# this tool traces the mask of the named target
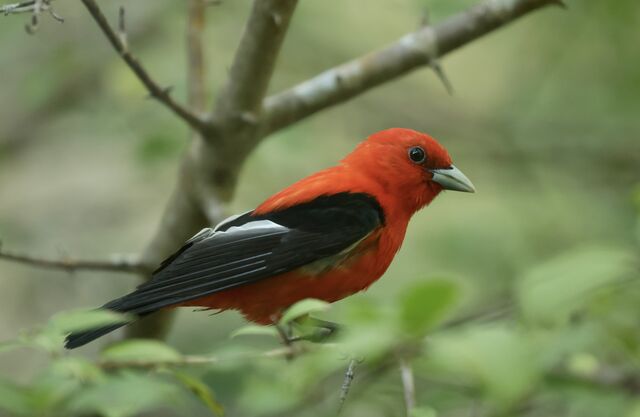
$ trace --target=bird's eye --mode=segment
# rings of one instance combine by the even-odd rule
[[[412,162],[419,164],[424,162],[426,158],[426,154],[423,148],[419,147],[420,146],[416,146],[411,148],[408,150],[409,159],[410,158]]]

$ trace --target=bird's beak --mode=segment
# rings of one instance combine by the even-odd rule
[[[475,193],[475,188],[471,181],[457,168],[453,164],[450,167],[446,168],[429,170],[433,174],[432,181],[433,181],[441,185],[444,189],[458,191]]]

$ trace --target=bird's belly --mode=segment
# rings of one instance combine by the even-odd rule
[[[278,320],[284,310],[298,301],[308,298],[313,298],[330,302],[334,302],[365,289],[382,276],[390,263],[391,259],[387,261],[376,255],[376,251],[371,251],[360,256],[354,261],[317,273],[303,269],[264,279],[255,283],[234,288],[192,301],[184,305],[205,307],[222,310],[239,310],[248,320],[262,324],[270,324]]]

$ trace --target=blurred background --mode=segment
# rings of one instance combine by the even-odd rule
[[[456,92],[450,96],[431,70],[420,70],[271,136],[256,149],[247,162],[229,212],[250,210],[268,195],[314,171],[333,164],[370,133],[389,127],[406,127],[430,133],[448,148],[455,162],[476,185],[477,194],[446,193],[412,220],[403,248],[385,277],[365,293],[343,301],[322,316],[360,328],[371,358],[386,357],[394,349],[395,313],[411,302],[407,294],[429,282],[448,283],[458,295],[440,321],[474,317],[461,325],[431,330],[420,353],[411,359],[416,378],[417,416],[640,416],[640,291],[638,245],[640,237],[640,59],[638,53],[640,8],[635,0],[570,0],[568,10],[545,8],[449,55],[441,62]],[[158,103],[145,98],[145,90],[116,55],[83,8],[74,2],[60,2],[56,7],[65,24],[45,18],[34,37],[24,33],[25,16],[4,17],[0,29],[0,237],[4,249],[51,258],[101,258],[140,251],[151,237],[173,184],[189,135],[187,128]],[[300,1],[270,87],[274,93],[345,61],[382,46],[417,28],[426,10],[434,23],[475,3],[469,0],[374,0],[368,1]],[[0,353],[0,407],[9,415],[47,415],[97,409],[105,415],[120,417],[146,410],[151,415],[209,414],[212,408],[184,393],[167,395],[173,386],[161,377],[130,373],[103,390],[56,391],[56,361],[38,349],[22,348]],[[333,415],[347,359],[322,353],[288,362],[274,359],[237,362],[185,371],[204,383],[231,416]],[[47,322],[56,312],[96,306],[132,288],[138,281],[134,275],[85,272],[71,274],[2,262],[0,266],[0,340],[13,340]],[[127,4],[129,45],[159,82],[173,87],[173,96],[181,100],[186,96],[184,44],[186,19],[184,2],[157,0]],[[199,354],[277,347],[278,340],[258,336],[230,339],[228,334],[245,324],[239,315],[180,312],[167,343],[182,353]],[[249,9],[249,1],[235,0],[208,9],[206,32],[210,104],[224,80]],[[379,373],[357,373],[345,410],[346,415],[387,416],[404,415],[403,389],[396,365]],[[117,335],[61,358],[95,358],[102,343],[116,341]],[[103,11],[115,22],[119,2],[102,1]],[[126,404],[128,396],[144,404],[113,410],[114,404]]]

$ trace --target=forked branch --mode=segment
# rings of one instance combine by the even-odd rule
[[[154,81],[153,79],[135,56],[128,50],[127,46],[123,43],[121,38],[110,25],[97,4],[94,0],[81,0],[113,47],[145,87],[151,96],[166,106],[194,129],[203,132],[208,131],[213,128],[206,120],[193,113],[181,104],[177,102],[171,97],[169,88],[164,88]]]

